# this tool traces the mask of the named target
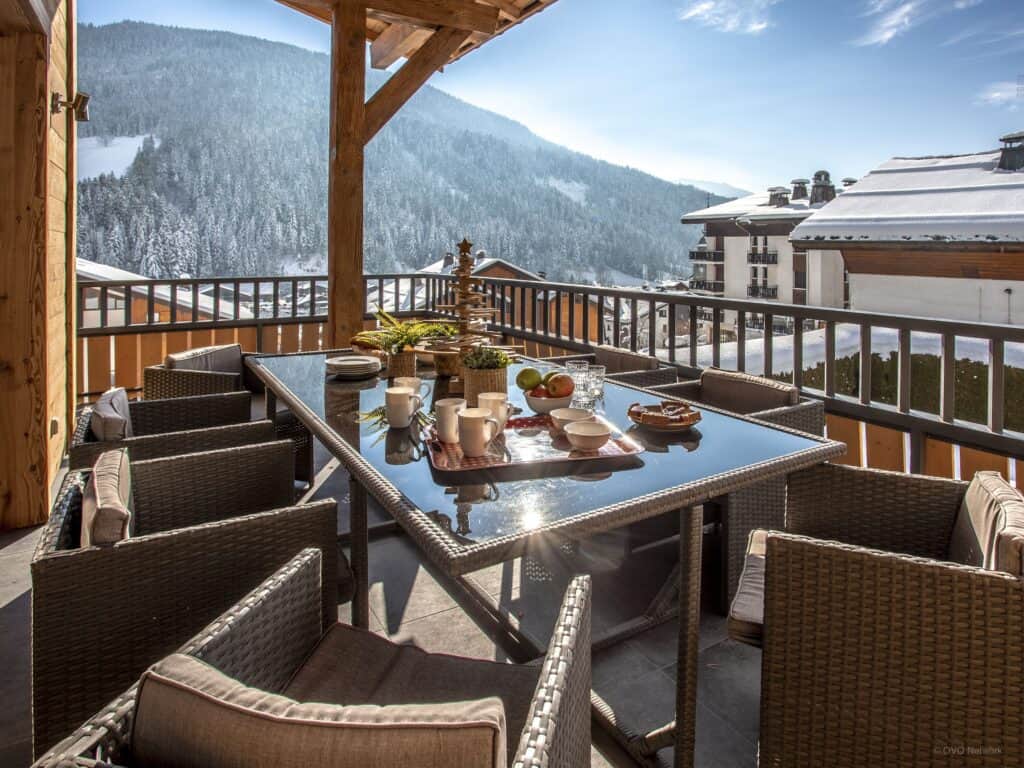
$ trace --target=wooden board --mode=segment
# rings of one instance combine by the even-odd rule
[[[274,325],[264,326],[261,331],[262,338],[261,341],[261,352],[268,354],[273,354],[279,352],[279,326]]]
[[[861,422],[831,414],[826,414],[827,435],[829,439],[846,443],[848,447],[847,452],[843,457],[833,459],[832,463],[841,464],[858,467],[863,466],[860,435]]]
[[[905,471],[905,433],[901,431],[866,423],[865,428],[866,435],[865,439],[867,456],[867,466],[872,468],[900,472]]]
[[[114,385],[131,390],[142,387],[142,374],[140,362],[140,335],[132,334],[114,336]]]
[[[280,353],[284,354],[296,352],[300,351],[299,344],[299,324],[294,324],[281,325],[280,344]]]
[[[927,475],[946,478],[954,478],[954,448],[952,444],[931,438],[925,438],[923,442],[924,455],[922,461],[922,472]]]
[[[976,472],[983,471],[999,471],[1005,479],[1010,478],[1009,461],[1007,457],[961,446],[959,450],[960,458],[960,478],[965,481],[970,481]]]

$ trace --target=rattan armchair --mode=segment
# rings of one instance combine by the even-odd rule
[[[336,503],[332,500],[295,507],[290,442],[279,441],[270,443],[131,463],[134,505],[132,537],[108,547],[79,548],[82,496],[88,472],[68,473],[32,558],[32,673],[33,743],[37,756],[130,684],[147,666],[173,650],[302,549],[315,546],[323,551],[325,567],[321,609],[325,618],[336,616],[337,589],[352,590],[348,562],[338,562]]]
[[[577,361],[583,361],[605,366],[607,374],[615,374],[647,370],[656,370],[661,366],[658,359],[643,353],[638,353],[608,345],[600,345],[591,353],[583,353],[542,358],[544,361],[564,365],[568,362]]]
[[[389,648],[389,653],[413,654],[420,660],[405,703],[442,703],[459,690],[458,670],[462,664],[471,669],[473,678],[490,669],[494,676],[482,694],[502,696],[501,680],[508,680],[510,674],[529,675],[536,681],[531,699],[518,711],[507,710],[509,765],[519,768],[581,768],[590,764],[590,583],[587,577],[576,578],[569,586],[546,657],[540,665],[520,668],[495,663],[425,653],[411,647],[399,648],[380,636],[327,621],[322,611],[321,552],[308,550],[301,553],[180,649],[242,683],[272,693],[289,695],[321,642],[342,633],[353,643]],[[38,768],[108,764],[145,768],[132,757],[133,722],[138,687],[134,684],[37,762]],[[378,703],[381,692],[368,686],[345,704]],[[442,683],[445,690],[432,692],[429,683],[438,663],[450,673]],[[351,675],[361,678],[361,672],[347,667],[343,656],[334,675]],[[424,728],[425,750],[432,746],[430,727]],[[385,673],[400,674],[401,664]],[[332,756],[343,764],[345,754]],[[386,755],[376,764],[388,764]],[[521,734],[513,728],[522,724]]]
[[[754,645],[758,588],[763,599],[760,765],[771,766],[970,766],[1024,766],[1024,583],[1021,566],[1024,528],[1014,527],[1002,551],[1012,573],[948,562],[954,523],[968,483],[825,464],[790,476],[785,532],[760,532],[752,539],[750,592],[746,576],[730,617],[730,635]]]
[[[180,398],[219,393],[242,391],[258,394],[266,392],[261,381],[249,369],[244,360],[252,354],[239,351],[241,371],[210,371],[181,368],[169,368],[163,363],[145,367],[143,371],[143,396],[145,400]],[[295,479],[303,483],[312,483],[315,475],[313,437],[309,430],[288,410],[276,411],[274,398],[268,397],[267,402],[266,416],[274,422],[278,438],[292,440],[295,451]]]
[[[251,421],[251,395],[248,391],[157,400],[138,400],[128,403],[134,436],[118,441],[96,441],[90,427],[93,409],[89,405],[80,409],[68,451],[70,469],[89,469],[102,452],[119,448],[128,448],[131,459],[138,461],[271,441],[275,439],[274,425],[268,420]]]
[[[731,601],[735,593],[743,567],[748,539],[751,532],[758,529],[778,529],[784,525],[786,491],[784,477],[765,481],[716,500],[722,509],[723,537],[723,582],[725,603]],[[725,408],[763,421],[817,435],[824,434],[825,415],[823,401],[799,397],[793,388],[792,396],[796,403],[778,406],[779,383],[740,374],[729,374],[749,381],[752,394],[743,407]],[[719,407],[722,405],[708,394],[702,379],[667,385],[650,387],[651,391],[666,397]],[[771,397],[765,401],[758,398],[757,391],[762,385]]]

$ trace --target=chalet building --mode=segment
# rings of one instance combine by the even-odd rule
[[[858,310],[1009,324],[1024,324],[1024,132],[1002,137],[1003,149],[964,155],[936,157],[895,158],[878,167],[835,200],[806,217],[791,233],[791,247],[841,255],[849,275],[850,307]]]
[[[694,270],[690,283],[691,290],[729,298],[742,299],[754,298],[788,303],[842,308],[845,302],[842,260],[834,252],[793,246],[789,236],[802,221],[837,197],[837,192],[827,171],[818,171],[811,182],[806,179],[794,179],[791,188],[779,187],[683,215],[682,224],[703,224],[704,236],[690,255]],[[723,330],[735,330],[737,314],[726,310],[723,320]],[[747,326],[753,328],[763,327],[763,318],[748,315]],[[712,318],[711,310],[704,310],[701,318],[709,324]]]

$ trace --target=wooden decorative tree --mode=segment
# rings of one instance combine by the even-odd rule
[[[467,349],[500,336],[486,330],[486,322],[499,312],[496,308],[484,306],[487,296],[477,288],[482,285],[483,279],[472,276],[475,262],[471,252],[473,244],[465,238],[458,246],[459,250],[458,262],[453,273],[457,279],[455,290],[455,304],[438,305],[437,309],[455,312],[458,319],[459,336],[452,341],[457,343],[460,349]]]

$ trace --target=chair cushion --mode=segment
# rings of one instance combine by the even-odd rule
[[[82,499],[80,547],[87,548],[94,545],[109,546],[128,538],[130,534],[132,511],[131,475],[127,448],[104,452],[96,461],[89,475]]]
[[[1024,548],[1024,497],[1004,480],[998,471],[977,472],[969,485],[954,524],[948,555],[950,561],[992,570],[1002,570],[1022,577],[1021,553]]]
[[[90,430],[97,441],[105,442],[122,440],[133,436],[129,403],[126,391],[123,387],[116,387],[104,392],[94,405],[90,420]]]
[[[743,569],[734,598],[731,605],[727,624],[728,634],[734,640],[758,647],[762,647],[763,639],[764,610],[765,562],[767,531],[755,530],[750,535]]]
[[[657,358],[644,354],[635,353],[609,345],[601,345],[596,348],[595,358],[597,363],[606,367],[606,373],[610,374],[643,370],[651,370],[656,369],[661,365]]]
[[[243,374],[243,362],[241,346],[237,344],[229,344],[192,349],[182,352],[167,355],[164,364],[166,368],[171,369],[232,373]]]
[[[371,705],[340,706],[332,703],[301,703],[287,697],[248,687],[194,657],[176,653],[160,661],[143,675],[138,692],[132,738],[133,764],[150,768],[308,768],[312,766],[348,766],[363,768],[422,766],[426,768],[505,768],[503,707],[497,698],[428,705],[375,706]]]
[[[740,414],[749,414],[784,407],[797,405],[799,401],[799,390],[791,385],[743,373],[710,368],[703,371],[701,378],[701,401],[707,404]]]
[[[412,645],[399,645],[370,632],[339,623],[332,627],[284,691],[285,695],[303,701],[313,700],[341,704],[373,704],[383,706],[399,704],[434,704],[498,697],[503,704],[508,736],[506,747],[510,766],[526,721],[539,677],[540,667],[508,664],[426,652]]]

